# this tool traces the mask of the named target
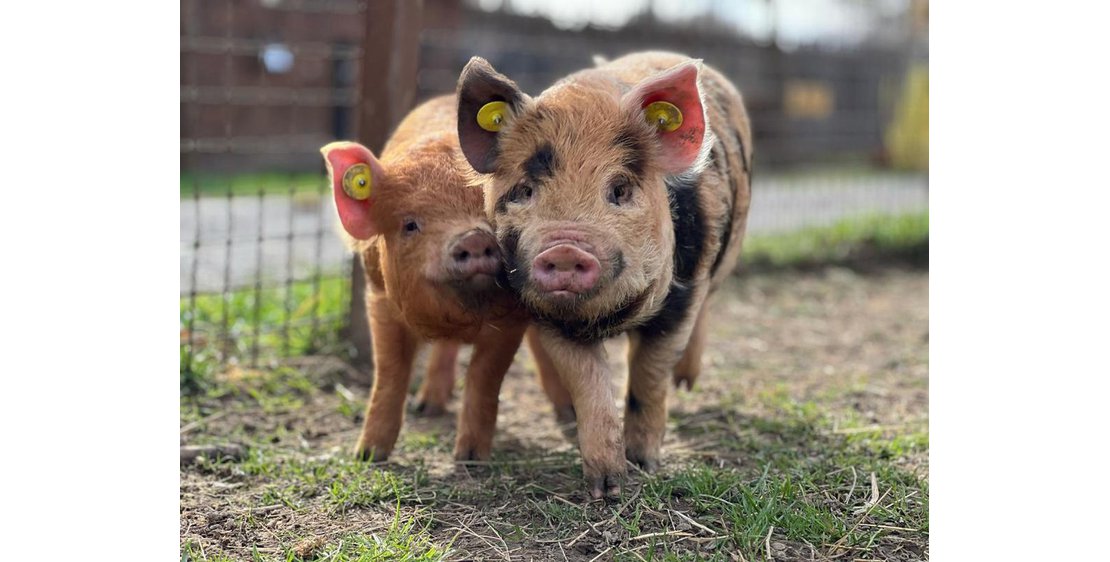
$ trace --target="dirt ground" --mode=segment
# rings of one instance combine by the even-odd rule
[[[209,451],[199,460],[182,463],[180,498],[183,560],[369,560],[403,558],[470,560],[812,560],[920,560],[928,557],[928,271],[891,269],[863,274],[844,269],[812,271],[736,277],[715,296],[704,372],[693,391],[673,391],[662,471],[652,476],[632,472],[619,502],[589,501],[574,444],[556,421],[536,381],[528,351],[521,349],[503,387],[494,462],[460,468],[451,461],[455,419],[408,416],[393,458],[380,466],[354,462],[348,453],[358,435],[369,378],[331,357],[292,360],[280,373],[232,370],[207,395],[182,397],[182,446],[216,446],[227,459]],[[618,388],[623,388],[625,342],[619,338],[608,345]]]

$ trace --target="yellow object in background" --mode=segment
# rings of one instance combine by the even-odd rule
[[[907,170],[928,170],[929,159],[928,67],[926,62],[911,66],[895,110],[894,118],[885,135],[885,143],[892,167]]]

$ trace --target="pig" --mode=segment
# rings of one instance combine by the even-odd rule
[[[338,216],[350,247],[360,255],[366,272],[368,314],[373,340],[374,378],[361,435],[354,451],[364,460],[383,461],[390,455],[399,433],[415,355],[423,342],[434,342],[428,372],[418,396],[417,411],[427,414],[442,413],[454,384],[456,358],[462,342],[475,345],[466,376],[463,404],[459,411],[455,456],[458,460],[485,460],[490,454],[501,383],[522,340],[528,317],[512,293],[496,284],[502,258],[492,227],[485,215],[482,190],[467,179],[473,175],[460,153],[456,130],[455,96],[447,95],[427,101],[404,118],[385,146],[380,161],[368,148],[353,142],[334,142],[322,148]]]
[[[736,266],[749,210],[752,148],[750,124],[740,93],[723,75],[699,61],[673,53],[649,52],[628,55],[567,76],[533,99],[479,56],[470,59],[457,82],[459,141],[472,169],[486,176],[485,205],[501,245],[508,283],[531,313],[537,327],[527,335],[551,372],[540,376],[560,381],[575,415],[584,475],[593,498],[619,496],[627,459],[648,472],[658,467],[666,419],[669,382],[691,388],[699,375],[706,334],[708,296]],[[622,432],[611,389],[604,340],[627,333],[629,373]],[[496,126],[489,126],[489,114],[498,114]],[[558,405],[558,390],[548,393]]]

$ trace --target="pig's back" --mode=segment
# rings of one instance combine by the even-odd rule
[[[413,151],[440,150],[458,151],[458,146],[456,122],[457,116],[456,99],[454,95],[443,95],[431,99],[416,107],[401,121],[385,146],[382,155],[382,161],[410,158]]]

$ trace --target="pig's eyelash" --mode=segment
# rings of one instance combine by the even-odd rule
[[[507,201],[511,203],[519,203],[526,199],[530,199],[534,194],[534,187],[529,183],[526,182],[514,185],[506,195]]]

